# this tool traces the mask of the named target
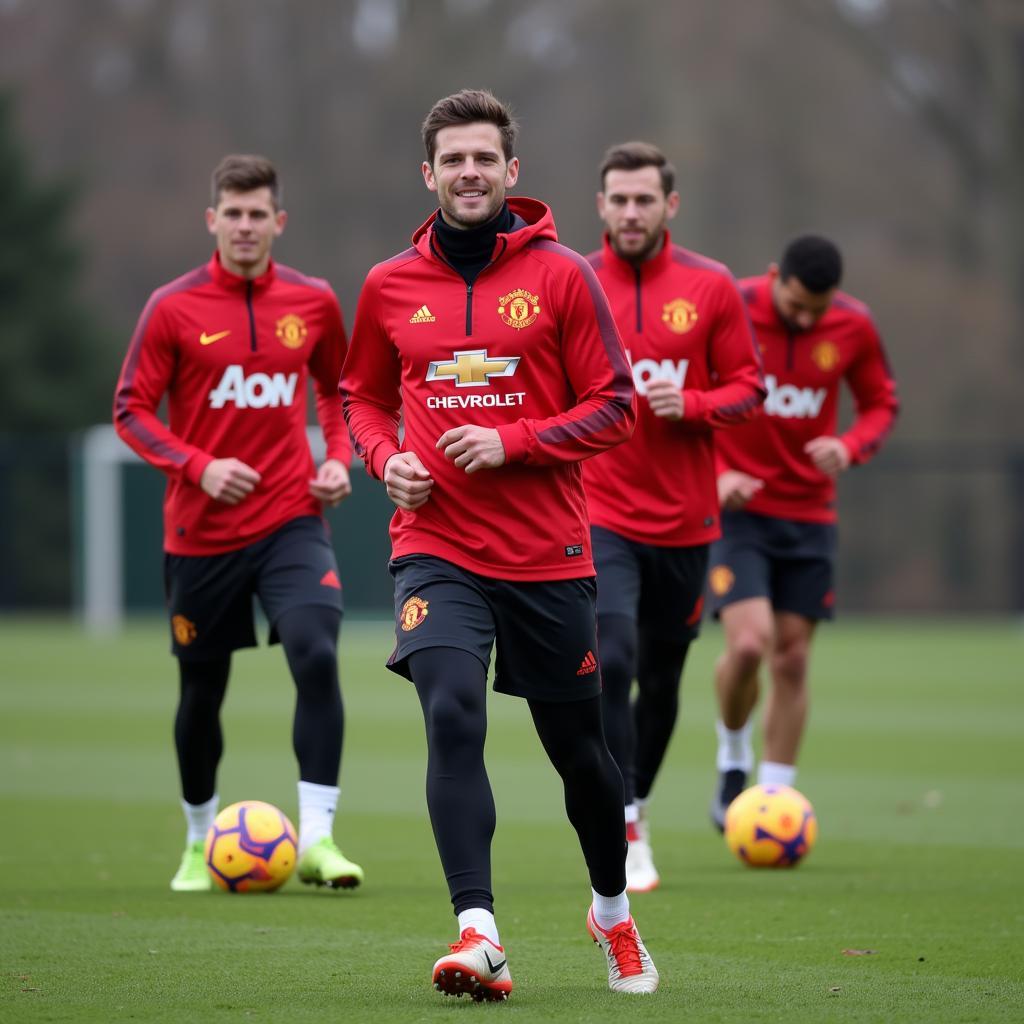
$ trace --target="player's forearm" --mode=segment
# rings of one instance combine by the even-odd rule
[[[497,427],[508,461],[537,465],[547,465],[584,460],[625,441],[632,435],[637,417],[631,393],[587,401],[560,415],[544,419],[526,419]]]
[[[685,390],[683,421],[690,423],[701,423],[713,428],[726,427],[748,421],[759,415],[767,393],[756,373],[709,390]]]
[[[861,412],[857,417],[853,425],[840,438],[849,450],[852,464],[860,464],[866,462],[876,454],[895,425],[897,414],[896,408],[877,407]]]

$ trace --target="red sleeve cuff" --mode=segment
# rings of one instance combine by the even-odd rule
[[[684,400],[683,417],[683,421],[692,422],[704,420],[704,397],[702,393],[695,389],[691,389],[682,391]]]
[[[208,465],[213,461],[213,457],[203,452],[198,452],[191,457],[186,463],[183,470],[183,474],[186,480],[196,486],[199,486],[202,475]]]
[[[372,453],[368,464],[371,470],[371,474],[377,479],[383,481],[383,476],[386,463],[391,456],[399,453],[400,449],[391,445],[385,444],[379,444],[374,449]]]
[[[527,452],[526,433],[519,421],[515,423],[499,425],[497,429],[505,452],[506,462],[511,463],[525,461]]]

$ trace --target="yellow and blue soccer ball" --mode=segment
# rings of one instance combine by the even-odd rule
[[[809,800],[794,788],[782,785],[762,784],[745,789],[726,810],[724,832],[727,845],[739,859],[750,867],[792,867],[799,863],[813,847],[817,837],[818,827],[814,810]]]
[[[283,812],[271,804],[253,799],[232,804],[220,811],[207,835],[205,843],[205,858],[208,869],[216,885],[232,892],[272,891],[284,884],[293,872],[297,858],[297,842],[295,829]]]

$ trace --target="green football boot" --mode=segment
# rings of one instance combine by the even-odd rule
[[[203,840],[197,840],[186,847],[178,870],[170,884],[172,890],[178,892],[189,892],[208,891],[212,889],[212,881],[205,861]]]
[[[307,849],[297,865],[297,874],[302,883],[335,888],[355,888],[363,882],[364,873],[361,867],[346,858],[331,836],[326,836]]]

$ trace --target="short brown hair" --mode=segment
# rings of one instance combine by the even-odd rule
[[[212,204],[215,208],[220,200],[222,192],[247,192],[263,187],[269,187],[275,208],[280,206],[282,192],[274,165],[265,157],[252,154],[232,154],[224,157],[213,171],[211,182],[211,192]]]
[[[432,164],[436,151],[436,138],[439,131],[447,127],[478,122],[491,123],[497,127],[501,135],[503,152],[506,160],[512,160],[519,126],[513,116],[510,106],[500,101],[490,91],[482,90],[464,89],[436,102],[422,124],[421,132],[428,162]]]
[[[609,170],[635,170],[650,166],[658,169],[663,189],[666,196],[674,190],[675,169],[660,149],[652,144],[640,141],[633,141],[612,146],[605,153],[600,169],[601,188],[604,189],[606,175]]]

